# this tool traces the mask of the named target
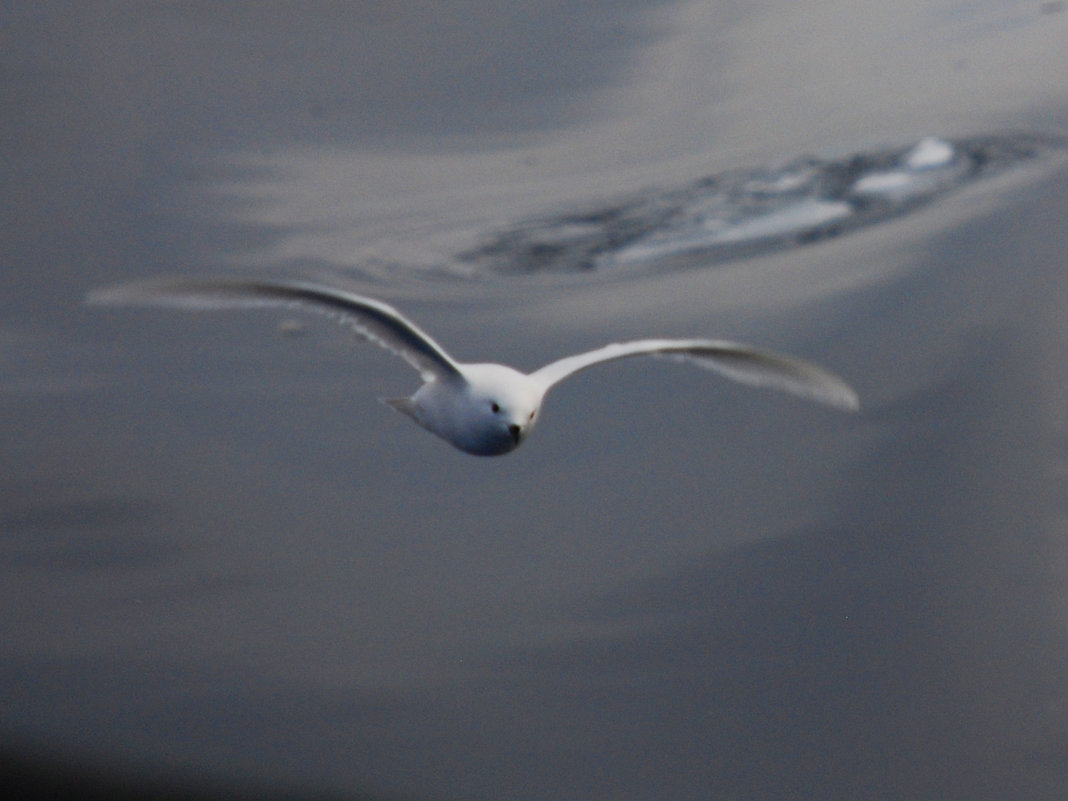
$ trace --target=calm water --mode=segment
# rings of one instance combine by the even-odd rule
[[[493,3],[270,4],[10,3],[0,14],[4,225],[0,227],[0,621],[0,743],[11,768],[79,766],[142,789],[175,776],[210,794],[246,789],[413,799],[1050,799],[1068,793],[1068,272],[1068,82],[1068,8],[1059,2],[881,3]],[[616,339],[650,336],[729,336],[825,363],[857,386],[863,411],[850,416],[654,360],[605,366],[557,389],[529,443],[509,458],[479,460],[456,452],[376,402],[417,386],[406,365],[317,319],[272,312],[205,314],[84,307],[88,290],[122,280],[218,272],[299,276],[342,283],[400,306],[462,360],[499,360],[526,368]]]

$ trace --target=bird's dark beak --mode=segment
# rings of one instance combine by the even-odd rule
[[[522,430],[520,426],[516,424],[509,424],[508,429],[509,433],[513,440],[516,445],[518,445],[520,441]]]

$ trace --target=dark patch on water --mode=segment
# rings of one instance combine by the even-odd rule
[[[703,264],[709,265],[807,244],[883,222],[914,210],[966,184],[1039,157],[1064,143],[1034,135],[972,137],[954,140],[929,137],[910,145],[827,160],[807,156],[773,168],[748,168],[702,177],[681,188],[648,190],[617,201],[561,215],[528,220],[489,233],[478,246],[455,255],[467,273],[485,274],[575,273],[669,266],[674,257],[700,255]]]

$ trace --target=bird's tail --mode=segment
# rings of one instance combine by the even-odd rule
[[[402,413],[418,423],[420,422],[417,417],[415,405],[411,398],[404,397],[402,398],[381,398],[381,402]]]

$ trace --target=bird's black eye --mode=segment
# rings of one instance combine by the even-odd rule
[[[536,410],[534,411],[532,411],[529,416],[529,420],[533,420],[536,412]]]
[[[496,402],[491,402],[491,409],[493,413],[499,413],[500,411],[500,407],[498,403]]]

